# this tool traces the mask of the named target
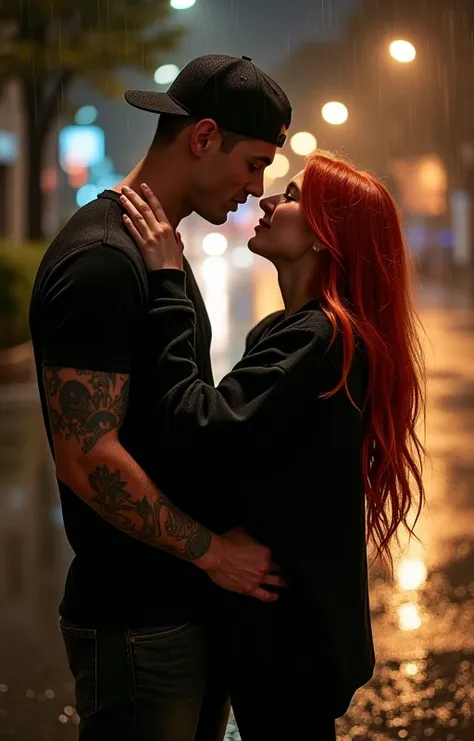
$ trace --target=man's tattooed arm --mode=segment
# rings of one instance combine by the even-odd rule
[[[47,366],[43,373],[43,381],[49,412],[58,478],[74,491],[106,521],[128,535],[188,561],[204,560],[199,566],[206,569],[205,556],[209,556],[215,535],[174,506],[154,484],[118,440],[118,432],[126,413],[129,384],[128,375]]]
[[[120,469],[112,470],[106,465],[98,466],[89,474],[88,479],[91,489],[94,493],[90,501],[97,506],[99,514],[110,523],[115,525],[122,531],[151,545],[156,545],[165,533],[171,544],[162,544],[161,549],[191,561],[201,558],[210,548],[212,536],[210,532],[183,513],[162,495],[153,502],[146,495],[139,499],[134,498],[127,486],[127,482]]]
[[[43,370],[44,385],[48,403],[51,425],[54,434],[68,440],[73,437],[80,446],[83,453],[88,453],[104,435],[119,428],[124,418],[128,400],[129,384],[128,377],[124,375],[84,370],[62,369],[55,367],[48,367]]]

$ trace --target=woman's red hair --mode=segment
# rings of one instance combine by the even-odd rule
[[[376,178],[329,154],[318,152],[308,159],[304,174],[302,198],[306,219],[325,248],[321,251],[313,286],[336,333],[343,333],[343,373],[339,384],[327,397],[346,387],[356,342],[361,341],[367,354],[369,369],[368,387],[364,407],[363,470],[366,489],[367,537],[393,571],[393,560],[389,545],[394,534],[399,544],[397,529],[402,523],[411,535],[425,501],[422,473],[424,449],[416,430],[420,414],[424,415],[424,358],[417,330],[417,318],[412,304],[409,257],[404,242],[397,207],[390,193]],[[414,501],[414,492],[419,503],[412,528],[406,520]]]

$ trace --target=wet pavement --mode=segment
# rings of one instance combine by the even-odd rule
[[[426,473],[427,505],[416,531],[423,544],[402,538],[402,552],[396,561],[394,582],[375,565],[371,573],[371,603],[378,666],[373,680],[357,692],[347,715],[337,721],[338,740],[474,741],[474,730],[474,464],[474,304],[471,292],[440,284],[425,287],[418,302],[426,333],[425,342],[429,372],[426,444],[432,457]],[[0,737],[14,741],[71,741],[77,734],[73,689],[57,627],[56,611],[70,554],[63,535],[54,479],[35,390],[27,385],[0,388]],[[231,297],[239,288],[222,282],[221,290],[230,292],[230,310],[213,317],[218,326],[214,354],[218,378],[238,358],[252,317],[239,316]],[[253,320],[275,308],[275,293],[266,276],[254,284]],[[219,309],[223,304],[216,295],[207,297]],[[227,738],[240,738],[231,724]],[[315,697],[315,739],[317,735],[317,701]]]

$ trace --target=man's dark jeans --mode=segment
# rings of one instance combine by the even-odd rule
[[[229,709],[226,688],[219,665],[218,651],[213,650],[210,637],[203,626],[188,624],[177,626],[136,629],[100,629],[78,626],[61,619],[59,623],[76,689],[76,707],[80,718],[79,741],[208,741],[219,741],[224,738]]]

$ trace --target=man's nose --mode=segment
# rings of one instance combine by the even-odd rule
[[[248,194],[252,195],[255,197],[259,198],[263,195],[264,191],[264,176],[262,171],[261,175],[259,172],[259,177],[249,182],[246,189]]]

